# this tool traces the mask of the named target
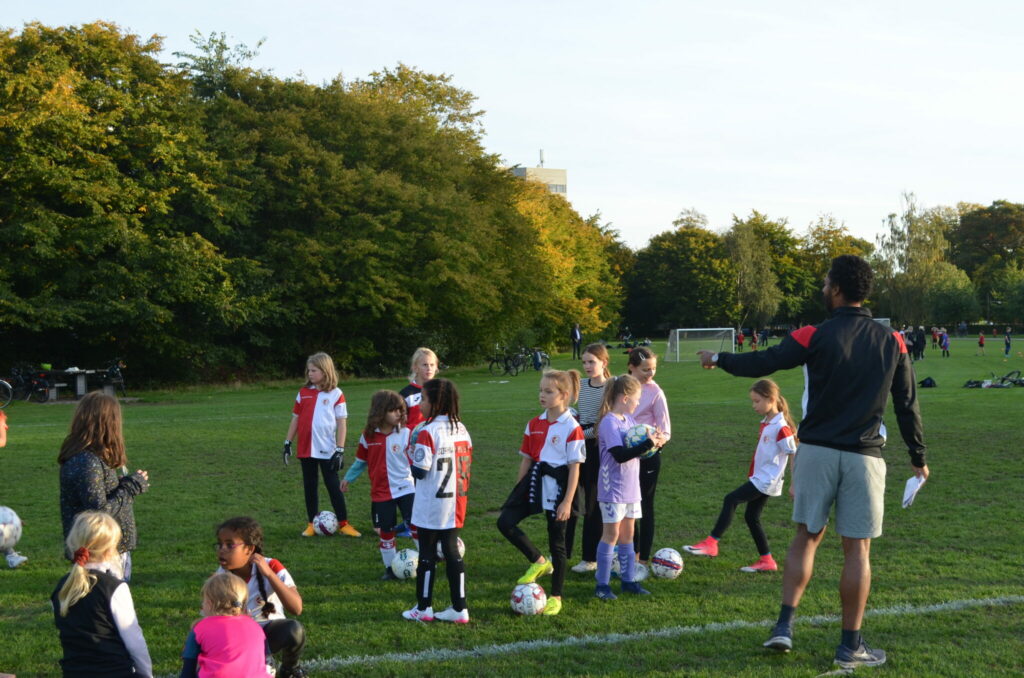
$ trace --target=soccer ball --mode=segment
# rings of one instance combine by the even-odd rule
[[[647,579],[649,575],[649,569],[645,564],[637,562],[634,566],[634,582],[641,582]]]
[[[511,608],[516,614],[527,615],[535,615],[541,613],[546,605],[547,601],[547,597],[543,588],[539,585],[535,583],[517,585],[513,590],[510,601]]]
[[[11,509],[5,506],[0,506],[0,551],[7,551],[13,549],[20,539],[22,534],[22,524],[20,519],[16,513]]]
[[[460,558],[464,556],[466,549],[463,541],[460,536],[457,540],[458,550]],[[442,546],[440,542],[437,545],[437,559],[443,561],[444,557]]]
[[[670,579],[674,579],[678,577],[683,569],[683,560],[679,552],[671,548],[664,548],[657,551],[652,558],[650,562],[650,567],[651,571],[656,577]]]
[[[633,448],[643,444],[648,440],[649,436],[648,426],[642,424],[637,424],[626,430],[624,438],[626,448]]]
[[[338,521],[336,515],[330,511],[322,511],[314,517],[313,524],[315,533],[320,536],[329,536],[335,534],[338,528]]]
[[[392,573],[399,579],[406,579],[415,577],[418,565],[418,553],[415,549],[400,549],[395,555],[390,566]]]

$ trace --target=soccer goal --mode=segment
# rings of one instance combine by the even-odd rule
[[[735,344],[735,330],[731,328],[680,328],[672,330],[669,334],[665,360],[674,362],[697,361],[696,351],[701,350],[707,350],[715,352],[733,351]]]

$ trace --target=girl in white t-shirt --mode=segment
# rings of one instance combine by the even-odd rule
[[[745,572],[768,572],[778,570],[777,565],[771,554],[766,535],[760,523],[760,516],[769,497],[781,495],[787,460],[791,463],[796,451],[795,427],[789,412],[788,404],[776,383],[768,378],[754,383],[749,392],[754,411],[762,416],[759,439],[748,473],[748,481],[726,496],[718,519],[709,536],[699,543],[682,547],[691,554],[713,557],[718,556],[718,542],[728,528],[739,504],[747,503],[745,518],[760,556],[752,565],[740,569]],[[790,497],[794,493],[791,486]]]
[[[314,536],[313,519],[319,512],[317,481],[318,472],[322,477],[339,524],[338,533],[353,537],[361,537],[360,533],[348,523],[345,498],[340,489],[339,472],[344,464],[344,449],[347,430],[347,407],[344,395],[337,386],[338,378],[333,361],[327,353],[319,352],[308,358],[306,368],[307,382],[296,396],[293,413],[284,444],[283,459],[286,466],[292,454],[292,440],[297,437],[297,456],[301,464],[307,519],[307,525],[301,536]]]

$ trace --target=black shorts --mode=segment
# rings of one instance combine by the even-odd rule
[[[382,502],[371,502],[371,513],[372,523],[374,527],[384,532],[392,532],[396,525],[397,509],[401,510],[402,516],[406,523],[410,523],[411,519],[414,501],[414,493],[410,493],[394,499]]]

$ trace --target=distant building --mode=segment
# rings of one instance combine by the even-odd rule
[[[517,166],[510,169],[512,173],[515,176],[538,182],[544,184],[549,192],[566,197],[567,191],[567,171],[564,169],[554,169],[542,167],[534,167],[526,168]]]

